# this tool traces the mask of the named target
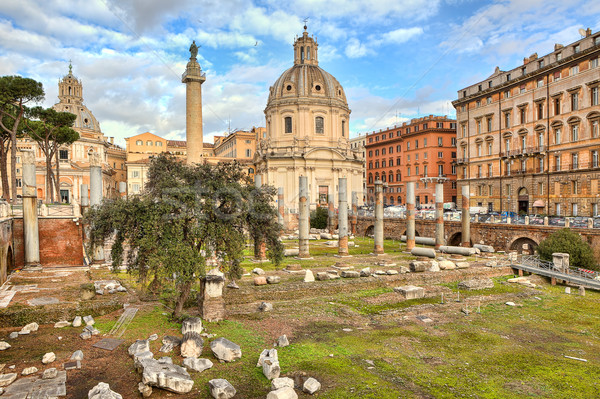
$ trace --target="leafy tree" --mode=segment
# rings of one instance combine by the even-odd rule
[[[268,251],[267,256],[278,264],[283,260],[283,244],[280,242],[279,237],[282,227],[278,222],[278,213],[276,208],[271,205],[271,202],[276,193],[275,188],[270,186],[264,186],[253,191],[250,204],[251,208],[247,215],[247,224],[250,237],[253,241],[255,254],[260,253],[260,248],[263,243],[267,244]],[[230,269],[230,278],[241,278],[241,269]]]
[[[174,282],[177,294],[174,317],[179,316],[195,282],[206,273],[207,260],[215,259],[223,270],[233,277],[239,277],[245,242],[244,231],[251,230],[254,236],[266,241],[270,258],[277,263],[281,260],[282,246],[278,239],[279,232],[268,219],[277,212],[269,207],[273,191],[266,189],[257,191],[237,163],[222,163],[215,166],[203,165],[188,166],[162,154],[151,163],[146,188],[142,194],[125,199],[105,200],[102,205],[91,209],[85,216],[90,228],[88,251],[95,245],[99,245],[108,237],[115,233],[115,240],[112,250],[113,268],[121,264],[125,253],[124,248],[128,247],[128,272],[138,275],[144,285],[149,279],[153,279],[151,286],[160,286],[167,282]],[[265,228],[261,230],[259,220]]]
[[[315,211],[311,212],[310,219],[310,228],[323,229],[327,228],[328,224],[328,209],[325,207],[317,207]]]
[[[594,270],[600,270],[590,245],[582,239],[580,235],[567,228],[564,228],[553,233],[546,239],[541,242],[537,249],[537,251],[541,259],[552,261],[552,254],[557,252],[570,254],[570,264],[576,266]]]
[[[41,83],[29,78],[25,78],[18,76],[4,76],[0,78],[0,134],[8,136],[5,140],[10,140],[11,156],[11,176],[12,178],[10,194],[13,204],[16,200],[16,166],[17,136],[20,130],[23,128],[22,123],[27,109],[26,104],[33,102],[40,102],[44,97],[44,91]],[[6,163],[6,155],[0,161],[0,173],[2,173],[2,183],[4,195],[8,197],[8,179]],[[4,154],[4,148],[2,148],[0,155]]]
[[[56,201],[59,202],[60,198],[60,176],[59,149],[61,145],[70,144],[79,139],[79,134],[71,128],[76,119],[76,115],[68,112],[58,112],[51,108],[33,107],[26,115],[33,120],[25,120],[27,128],[27,132],[32,139],[36,141],[46,157],[46,202],[50,203],[54,200],[54,196],[52,183],[53,179],[55,184]],[[54,175],[51,165],[53,157],[56,157],[56,175]]]

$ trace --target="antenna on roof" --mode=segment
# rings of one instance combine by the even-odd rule
[[[586,31],[582,28],[581,27],[578,31],[582,38],[586,37]]]

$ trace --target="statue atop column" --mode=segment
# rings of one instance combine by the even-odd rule
[[[191,54],[190,59],[196,59],[198,51],[198,47],[195,43],[195,40],[194,40],[189,49],[190,53]]]

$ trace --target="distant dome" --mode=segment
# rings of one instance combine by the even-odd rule
[[[294,46],[294,66],[286,70],[282,74],[271,87],[267,104],[267,108],[282,100],[287,104],[289,100],[296,99],[301,102],[303,98],[314,104],[334,105],[349,110],[344,90],[342,86],[335,77],[318,66],[318,44],[305,30],[302,37],[296,39]]]

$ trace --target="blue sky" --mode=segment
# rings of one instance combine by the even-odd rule
[[[319,65],[338,79],[345,89],[351,110],[351,136],[387,127],[414,117],[432,114],[456,115],[450,104],[460,88],[484,79],[493,73],[494,68],[511,69],[522,63],[523,58],[535,52],[541,55],[551,52],[555,43],[567,44],[580,38],[578,29],[590,27],[596,33],[600,28],[600,1],[566,0],[499,0],[493,1],[459,0],[307,0],[294,2],[275,0],[3,0],[0,4],[0,75],[18,74],[42,81],[46,92],[45,106],[50,106],[57,101],[57,82],[68,70],[68,62],[72,60],[74,74],[84,82],[84,101],[100,122],[103,132],[123,144],[123,138],[147,131],[172,139],[185,139],[185,88],[180,79],[189,55],[188,48],[193,38],[200,45],[199,60],[207,76],[203,89],[205,141],[212,142],[212,136],[226,132],[228,128],[243,129],[264,125],[264,113],[269,87],[293,62],[292,46],[295,36],[303,33],[303,19],[308,18],[308,32],[317,37],[319,45]]]

